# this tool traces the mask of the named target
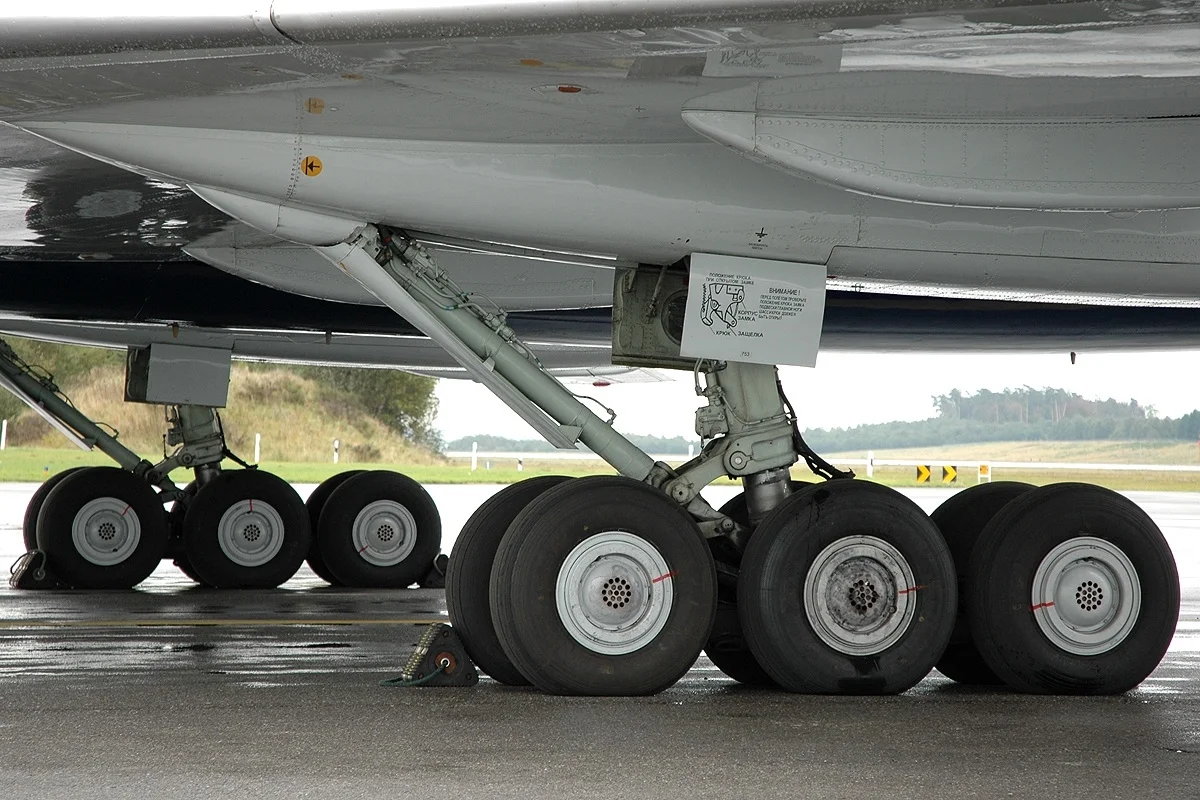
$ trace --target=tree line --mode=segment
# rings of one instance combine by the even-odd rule
[[[1135,400],[1126,401],[1089,399],[1062,389],[1024,387],[997,392],[985,390],[967,394],[957,389],[932,397],[935,416],[922,421],[902,421],[829,429],[805,429],[803,436],[809,445],[819,451],[834,452],[979,443],[999,441],[1200,440],[1200,411],[1193,411],[1176,419],[1159,417],[1153,406],[1143,406]],[[554,448],[539,439],[515,439],[484,434],[462,437],[446,444],[447,451],[467,451],[475,441],[484,452],[547,452]],[[626,436],[648,453],[686,455],[690,442],[698,453],[700,442],[682,437]]]

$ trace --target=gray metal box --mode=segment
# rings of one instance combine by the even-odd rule
[[[145,348],[129,348],[127,359],[125,401],[170,405],[193,405],[223,408],[227,403],[231,364],[231,352],[227,350],[157,343]]]
[[[612,317],[612,360],[614,364],[627,366],[683,369],[692,370],[697,359],[680,357],[680,344],[688,291],[688,272],[682,268],[640,267],[621,267],[616,270]]]

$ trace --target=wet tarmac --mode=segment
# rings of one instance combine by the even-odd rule
[[[445,617],[440,590],[368,591],[329,588],[306,569],[279,591],[221,592],[199,589],[167,563],[136,592],[0,592],[0,791],[12,798],[393,798],[689,797],[936,798],[983,797],[1200,797],[1200,494],[1133,493],[1166,532],[1183,575],[1184,601],[1177,637],[1160,668],[1136,691],[1114,698],[1048,698],[960,687],[934,673],[911,692],[888,698],[809,697],[740,688],[702,658],[677,686],[651,699],[559,698],[484,681],[473,689],[397,689],[377,683],[398,673],[425,624]],[[0,562],[9,563],[20,553],[20,518],[32,485],[0,484]],[[430,487],[450,533],[497,487]],[[907,492],[930,510],[949,492],[933,489]],[[735,490],[718,488],[711,499],[719,503]]]

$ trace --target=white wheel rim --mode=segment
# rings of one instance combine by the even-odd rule
[[[607,655],[620,655],[635,652],[648,644],[662,631],[670,615],[673,602],[673,575],[666,561],[655,546],[641,537],[626,532],[608,531],[589,537],[575,547],[562,563],[556,582],[556,600],[559,617],[567,631],[574,640],[591,651]]]
[[[141,526],[139,517],[129,504],[115,497],[101,497],[87,502],[76,514],[72,524],[72,540],[76,550],[85,560],[98,566],[112,566],[123,562],[131,556],[140,542]]]
[[[1076,537],[1062,543],[1050,551],[1042,561],[1034,575],[1031,599],[1031,610],[1040,629],[1050,642],[1064,651],[1077,655],[1098,655],[1114,649],[1124,641],[1135,626],[1140,613],[1141,589],[1136,569],[1120,548],[1110,542],[1094,537]]]
[[[808,620],[817,636],[835,651],[848,655],[867,656],[883,652],[901,639],[909,628],[915,613],[916,603],[913,594],[917,588],[912,570],[904,556],[892,545],[876,537],[859,535],[841,538],[824,548],[809,568],[804,585],[804,605]]]
[[[221,550],[230,561],[243,567],[258,567],[270,562],[281,550],[284,540],[284,524],[278,512],[270,504],[258,499],[245,499],[237,502],[228,508],[222,516],[218,526],[218,540]]]
[[[402,562],[413,552],[417,538],[417,527],[414,517],[405,506],[390,500],[379,500],[369,504],[360,511],[353,524],[352,533],[353,544],[360,557],[372,565],[383,567],[390,567]]]

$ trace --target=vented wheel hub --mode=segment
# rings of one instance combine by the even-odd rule
[[[268,563],[278,554],[284,544],[284,525],[281,517],[274,507],[264,501],[256,499],[245,499],[232,504],[221,517],[218,527],[218,542],[223,553],[235,564],[245,567],[257,567]]]
[[[608,655],[619,655],[634,652],[653,640],[664,627],[670,614],[673,600],[673,590],[669,566],[656,547],[644,539],[628,532],[611,531],[597,534],[586,539],[573,549],[563,562],[556,583],[556,601],[560,620],[573,639],[592,651]]]
[[[136,550],[141,538],[141,522],[136,512],[125,501],[112,497],[101,497],[88,502],[76,514],[72,524],[72,540],[77,552],[89,562],[98,566],[112,566],[123,562]]]
[[[844,654],[861,656],[879,654],[897,642],[908,629],[915,612],[915,600],[911,594],[917,590],[911,568],[905,558],[895,547],[879,538],[868,536],[852,536],[839,539],[822,550],[809,569],[804,586],[804,604],[808,620],[817,636],[832,649]]]
[[[1113,543],[1094,537],[1078,537],[1063,542],[1049,552],[1035,572],[1032,589],[1031,608],[1039,628],[1054,645],[1074,655],[1098,655],[1116,648],[1131,632],[1137,621],[1141,607],[1141,587],[1136,570],[1126,555]]]
[[[359,556],[369,563],[381,567],[389,567],[401,563],[412,553],[417,541],[417,525],[412,513],[401,504],[391,500],[379,500],[366,505],[356,517],[352,531],[354,547]]]

